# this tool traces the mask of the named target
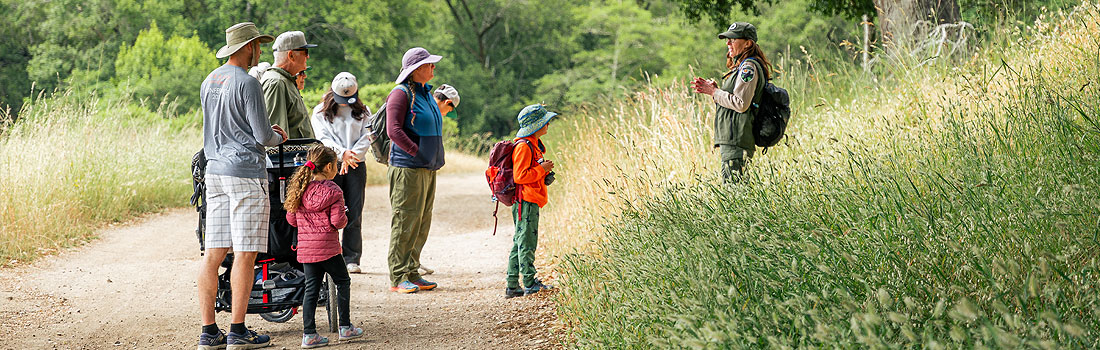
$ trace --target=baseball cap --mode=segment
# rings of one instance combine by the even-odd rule
[[[451,100],[452,104],[456,107],[458,106],[460,101],[460,97],[457,90],[452,86],[448,84],[443,84],[437,88],[435,92],[438,93],[443,94],[447,99]]]
[[[278,52],[288,51],[305,48],[313,48],[318,46],[316,45],[307,43],[303,32],[299,31],[289,31],[281,34],[275,39],[272,45],[272,50]]]
[[[358,89],[357,80],[355,76],[348,72],[342,72],[337,74],[331,84],[331,88],[334,93],[334,99],[337,104],[354,104],[358,99]]]
[[[717,35],[721,39],[746,39],[754,41],[757,41],[757,34],[756,27],[749,23],[745,22],[735,22],[729,27],[727,31]]]

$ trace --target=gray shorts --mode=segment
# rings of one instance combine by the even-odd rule
[[[266,179],[244,178],[207,174],[205,178],[207,203],[205,242],[206,248],[231,248],[238,252],[267,252],[268,244],[270,205]]]

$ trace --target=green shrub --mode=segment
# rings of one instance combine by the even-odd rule
[[[212,51],[195,36],[185,38],[177,35],[166,37],[154,22],[149,29],[141,31],[133,45],[122,45],[115,63],[116,77],[117,84],[132,89],[134,97],[142,101],[154,110],[175,103],[168,112],[174,114],[200,108],[199,92],[201,84],[208,74],[221,64]]]

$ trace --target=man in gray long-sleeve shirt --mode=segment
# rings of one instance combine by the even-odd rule
[[[247,74],[247,69],[256,64],[261,53],[260,44],[274,40],[271,36],[261,35],[254,24],[245,21],[226,30],[227,45],[218,50],[217,58],[229,57],[228,62],[210,73],[201,85],[200,95],[203,117],[204,154],[207,159],[205,179],[207,206],[204,240],[207,250],[198,278],[198,295],[203,328],[199,341],[199,349],[248,349],[268,345],[271,337],[257,334],[243,326],[253,281],[253,267],[258,252],[266,252],[268,247],[268,222],[270,214],[264,146],[275,146],[287,140],[287,134],[279,127],[268,123],[259,81]],[[235,256],[231,277],[231,292],[232,323],[227,336],[215,324],[214,298],[218,287],[217,276],[218,268],[231,248]]]

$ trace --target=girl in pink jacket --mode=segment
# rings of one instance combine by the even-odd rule
[[[341,243],[338,229],[344,228],[348,221],[342,191],[332,180],[337,173],[337,157],[333,149],[318,145],[308,151],[306,164],[298,169],[289,180],[284,206],[287,211],[286,217],[289,224],[298,228],[297,261],[303,264],[306,280],[302,315],[304,324],[302,348],[324,347],[330,342],[327,338],[316,334],[315,311],[321,283],[326,272],[337,286],[337,304],[340,324],[338,339],[342,341],[363,336],[363,330],[352,325],[350,321],[350,278],[341,253]]]

